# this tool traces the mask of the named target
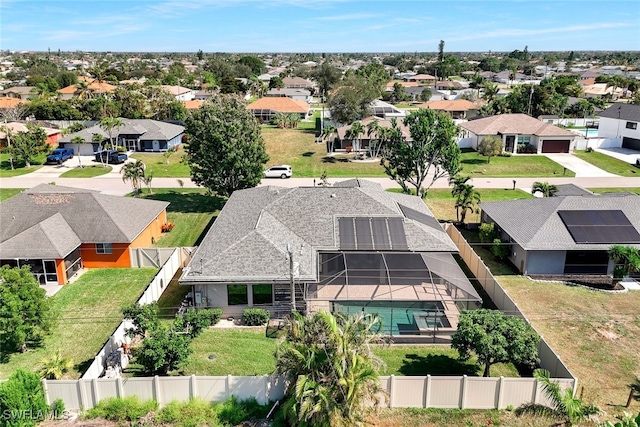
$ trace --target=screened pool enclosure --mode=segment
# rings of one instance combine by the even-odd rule
[[[383,333],[394,336],[415,335],[445,336],[455,331],[460,310],[480,308],[482,300],[451,254],[447,253],[381,252],[360,252],[327,252],[319,254],[319,283],[308,284],[307,301],[325,301],[329,303],[332,311],[353,314],[360,312],[375,313],[382,319]]]

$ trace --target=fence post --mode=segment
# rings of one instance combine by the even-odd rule
[[[466,399],[467,379],[467,375],[463,375],[461,386],[460,405],[460,409],[465,409]]]
[[[124,395],[122,379],[121,377],[120,377],[116,379],[117,397],[121,398],[121,399],[125,397]]]
[[[76,382],[78,393],[79,398],[80,408],[83,409],[86,407],[86,398],[85,394],[84,385],[82,382],[82,379],[77,379]]]
[[[423,403],[423,408],[429,408],[430,403],[431,385],[431,375],[427,375],[426,379],[425,380],[425,387]]]
[[[46,378],[43,378],[41,381],[44,392],[45,399],[47,406],[50,406],[51,404]]]
[[[536,379],[534,379],[533,385],[534,383],[533,398],[532,400],[534,404],[538,404],[538,380]]]
[[[155,375],[153,379],[153,387],[154,395],[155,399],[159,406],[161,406],[160,384],[159,376]]]
[[[270,383],[269,376],[267,375],[263,375],[264,383],[265,381],[265,385],[264,392],[265,390],[264,399],[265,399],[263,403],[262,401],[261,404],[265,404],[269,403],[270,399],[269,397],[270,393]]]
[[[226,398],[229,399],[232,395],[231,391],[232,387],[232,375],[227,375],[226,384]]]
[[[192,374],[190,380],[190,399],[195,399],[197,396],[197,389],[196,376]]]
[[[502,376],[501,375],[498,384],[498,392],[496,409],[502,409],[503,405],[503,393],[504,377]]]
[[[92,390],[94,398],[94,404],[97,404],[100,400],[99,392],[97,384],[97,378],[93,378],[91,381],[92,385]]]
[[[393,408],[393,395],[395,383],[395,376],[393,375],[392,374],[389,378],[389,408]]]

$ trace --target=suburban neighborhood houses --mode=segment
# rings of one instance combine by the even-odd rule
[[[589,38],[567,13],[567,28],[531,30],[531,41],[505,27],[508,43],[478,28],[473,37],[423,44],[430,34],[401,32],[424,12],[420,3],[411,3],[413,17],[397,14],[387,2],[373,2],[365,12],[347,0],[340,6],[290,3],[249,10],[241,3],[213,10],[208,2],[122,6],[121,17],[98,16],[130,29],[104,33],[120,41],[119,31],[131,32],[131,50],[139,46],[137,39],[162,17],[188,17],[203,46],[192,49],[191,29],[173,20],[137,53],[117,46],[93,50],[67,43],[65,33],[50,36],[65,49],[19,50],[13,25],[0,18],[5,34],[0,52],[0,426],[118,425],[319,426],[461,425],[634,427],[640,422],[640,141],[640,51],[611,45],[610,49],[573,49],[555,33]],[[244,10],[244,34],[221,34],[221,18],[235,10]],[[367,33],[367,48],[341,53],[334,38],[352,34]],[[369,15],[390,18],[387,40],[372,40]],[[271,45],[278,35],[253,19],[256,12],[290,38],[290,45]],[[600,36],[620,32],[623,41],[634,22],[598,26]],[[316,49],[295,49],[296,43],[318,35],[315,27],[323,27]],[[93,20],[68,18],[81,35]],[[208,18],[211,36],[198,32],[198,18]],[[475,38],[495,43],[499,49],[480,48]],[[454,1],[451,15],[462,21],[465,15]],[[14,3],[5,7],[20,26]],[[517,2],[524,14],[534,14],[526,2]],[[181,34],[163,48],[166,33]],[[559,46],[542,47],[546,36]],[[503,11],[515,25],[513,11]]]

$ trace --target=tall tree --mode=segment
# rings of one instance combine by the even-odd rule
[[[347,124],[363,118],[370,114],[371,110],[371,103],[378,97],[378,90],[370,84],[365,77],[353,75],[343,81],[342,86],[336,88],[334,92],[329,98],[327,103],[333,120],[342,124]]]
[[[122,178],[123,182],[130,181],[135,195],[139,195],[142,183],[145,177],[145,164],[140,160],[136,160],[133,162],[128,162],[124,164],[121,170]]]
[[[464,224],[465,218],[468,211],[473,211],[481,199],[479,192],[470,184],[467,182],[472,178],[468,176],[457,175],[450,178],[449,182],[452,186],[451,194],[455,199],[455,204],[457,221]]]
[[[26,124],[27,130],[26,132],[16,132],[11,134],[12,141],[10,146],[5,150],[9,151],[11,156],[22,160],[27,168],[31,166],[31,163],[37,155],[49,149],[49,146],[46,141],[46,133],[43,128],[35,124],[29,123]]]
[[[46,298],[46,294],[32,274],[29,267],[13,268],[5,265],[0,268],[0,348],[3,360],[10,353],[23,349],[27,346],[39,344],[51,327],[52,317],[50,303]]]
[[[354,121],[351,126],[347,131],[345,135],[346,138],[352,141],[352,145],[354,150],[357,154],[360,150],[360,137],[365,131],[364,127],[360,121]]]
[[[323,138],[324,138],[327,149],[327,153],[329,153],[333,152],[334,142],[334,137],[337,132],[337,128],[332,124],[329,124],[324,126],[323,133]]]
[[[120,118],[114,117],[106,117],[101,119],[99,123],[100,128],[105,131],[108,135],[110,144],[113,149],[116,145],[114,139],[114,131],[116,139],[117,137],[119,128],[124,127],[124,122]],[[105,160],[105,167],[108,163],[108,156],[104,156]]]
[[[287,323],[285,340],[276,348],[276,372],[290,380],[283,408],[291,425],[310,425],[326,427],[341,426],[358,426],[363,424],[367,411],[372,409],[379,387],[378,370],[382,363],[372,352],[370,345],[380,340],[378,333],[380,322],[378,318],[364,313],[354,317],[347,317],[322,311],[306,318],[295,312]]]
[[[328,61],[324,61],[312,74],[312,76],[317,83],[320,95],[322,96],[324,101],[330,89],[331,89],[339,82],[342,75],[341,70],[336,67],[332,66]]]
[[[421,109],[412,113],[404,119],[404,123],[409,129],[412,141],[406,141],[398,131],[386,145],[381,162],[388,176],[399,184],[406,193],[410,192],[408,186],[413,185],[416,189],[416,194],[426,197],[428,190],[437,179],[446,176],[455,176],[460,170],[460,150],[455,140],[459,129],[448,115],[429,109]],[[425,181],[430,172],[434,173],[431,182],[424,188]]]
[[[187,117],[186,124],[187,143],[186,148],[186,158],[191,168],[192,177],[195,182],[221,195],[229,196],[233,191],[256,186],[263,177],[263,167],[268,158],[258,122],[247,109],[242,99],[232,96],[219,95]]]
[[[479,154],[487,157],[487,163],[490,163],[490,158],[499,154],[502,153],[503,146],[503,142],[501,138],[497,136],[493,135],[485,136],[478,145],[478,152]]]
[[[483,377],[490,377],[490,367],[496,363],[513,363],[533,367],[539,362],[537,347],[540,338],[533,328],[522,319],[515,316],[508,316],[499,311],[481,309],[477,310],[464,311],[460,316],[457,330],[452,337],[451,347],[458,351],[460,360],[468,360],[473,352],[476,356],[480,365],[484,366]]]

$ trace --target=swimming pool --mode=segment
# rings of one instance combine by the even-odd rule
[[[576,129],[572,129],[575,131],[586,137],[597,137],[598,135],[598,129],[596,128],[580,128]]]

